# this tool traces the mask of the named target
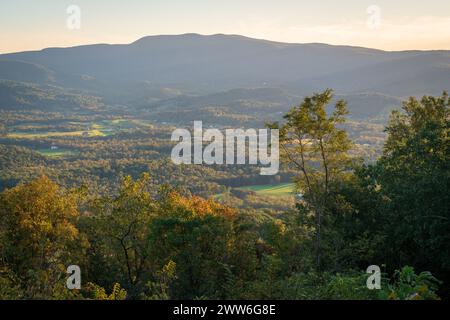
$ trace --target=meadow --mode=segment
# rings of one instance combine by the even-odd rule
[[[42,148],[35,151],[48,158],[54,158],[52,159],[59,158],[66,158],[64,157],[74,156],[78,154],[78,152],[72,150],[66,149],[56,149],[46,148]]]
[[[282,184],[268,185],[255,185],[236,188],[237,190],[251,191],[255,192],[257,195],[276,196],[293,196],[295,193],[295,184],[293,183],[280,183]]]

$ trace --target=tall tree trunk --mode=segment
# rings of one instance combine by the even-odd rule
[[[320,271],[321,257],[321,209],[317,209],[316,214],[316,238],[315,249],[316,267],[317,271]]]

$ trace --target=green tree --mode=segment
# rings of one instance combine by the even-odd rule
[[[157,207],[154,199],[155,193],[154,187],[151,183],[149,175],[144,174],[141,179],[134,181],[129,177],[124,178],[121,188],[116,196],[107,196],[94,200],[92,204],[92,213],[83,220],[82,228],[89,236],[92,257],[89,269],[91,277],[105,287],[112,287],[116,281],[121,281],[131,297],[138,296],[152,271],[149,253],[149,243],[147,239],[151,220],[155,213]]]
[[[299,173],[297,180],[298,189],[304,194],[304,210],[308,215],[311,210],[314,214],[315,244],[315,264],[318,269],[321,264],[321,246],[323,218],[329,197],[331,185],[342,178],[350,167],[351,161],[348,152],[351,148],[351,143],[347,136],[347,132],[338,126],[345,122],[345,115],[347,114],[346,103],[341,100],[336,103],[331,114],[327,116],[327,107],[333,99],[332,91],[328,89],[321,93],[315,94],[310,97],[306,97],[300,105],[295,107],[284,116],[285,121],[284,125],[269,124],[269,128],[278,128],[280,132],[280,153],[289,165],[297,169]]]
[[[327,210],[333,213],[331,222],[334,235],[328,242],[336,248],[333,260],[336,264],[336,270],[352,268],[364,268],[371,264],[386,265],[386,270],[389,274],[406,265],[410,265],[419,270],[429,270],[444,282],[443,291],[448,290],[450,263],[449,255],[450,241],[448,232],[450,228],[449,187],[450,182],[449,127],[449,96],[445,93],[439,97],[426,96],[419,100],[412,98],[404,102],[402,111],[394,111],[386,129],[388,136],[381,158],[374,164],[360,167],[354,176],[344,184],[338,185],[332,193],[335,200],[330,203]]]
[[[450,99],[447,93],[439,97],[424,96],[421,100],[411,98],[403,104],[403,112],[394,111],[386,130],[389,135],[384,148],[382,157],[371,171],[373,179],[378,187],[378,191],[384,198],[384,209],[389,221],[386,227],[387,236],[390,244],[390,259],[389,263],[398,268],[406,264],[412,265],[419,269],[428,269],[436,274],[438,278],[449,281],[450,259],[450,238],[448,232],[450,228],[450,143],[449,136],[450,114]]]

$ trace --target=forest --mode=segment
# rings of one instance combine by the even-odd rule
[[[401,109],[391,110],[387,124],[350,119],[346,100],[336,99],[330,89],[301,98],[278,119],[265,119],[267,128],[280,129],[281,170],[276,176],[263,177],[256,166],[213,166],[175,165],[167,158],[173,145],[169,139],[175,123],[155,123],[131,116],[118,107],[113,113],[96,100],[78,95],[38,93],[57,104],[76,100],[84,106],[67,114],[57,110],[1,110],[0,135],[0,299],[84,299],[107,300],[137,299],[148,300],[183,299],[288,299],[427,300],[448,299],[450,295],[450,152],[449,148],[450,98],[448,94],[405,99]],[[66,286],[67,266],[80,266],[82,283],[81,289],[69,290]],[[379,289],[369,290],[367,268],[374,265],[381,268],[381,285]]]

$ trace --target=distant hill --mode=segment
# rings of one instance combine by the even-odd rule
[[[377,93],[362,93],[358,94],[343,94],[345,95],[337,94],[334,99],[344,99],[347,103],[349,113],[349,117],[353,119],[364,120],[377,120],[383,122],[387,120],[392,110],[401,108],[402,104],[402,99],[400,98]]]
[[[20,61],[16,61],[0,60],[0,79],[16,81],[25,82],[37,83],[44,84],[50,83],[54,81],[54,73],[48,69],[42,66],[27,62]]]
[[[184,119],[186,121],[202,120],[208,123],[217,123],[227,125],[237,124],[241,125],[250,122],[254,125],[260,125],[269,120],[279,120],[292,107],[299,104],[304,97],[293,93],[288,90],[277,88],[256,88],[248,89],[240,88],[211,94],[195,96],[182,95],[148,104],[140,109],[144,112],[149,112],[153,118],[163,121],[171,121],[180,122]],[[401,98],[375,93],[358,93],[354,94],[335,94],[334,103],[339,99],[347,101],[350,119],[363,120],[369,120],[385,122],[393,109],[400,109],[402,102]]]
[[[158,112],[163,120],[181,110],[189,113],[194,118],[197,112],[209,114],[212,119],[218,114],[216,109],[223,107],[222,114],[233,113],[232,118],[240,117],[247,113],[259,120],[260,116],[280,113],[299,101],[301,97],[326,88],[333,88],[338,95],[348,99],[350,111],[355,118],[384,118],[389,109],[400,105],[400,100],[410,95],[438,94],[450,89],[450,51],[407,51],[393,52],[357,47],[320,44],[291,44],[255,39],[234,35],[211,35],[186,34],[182,35],[145,37],[130,44],[111,45],[103,44],[63,48],[50,48],[42,50],[0,55],[0,79],[11,81],[0,83],[0,108],[33,106],[27,97],[33,91],[36,96],[42,96],[35,90],[43,90],[48,93],[49,87],[59,88],[59,98],[63,92],[70,101],[73,97],[70,92],[77,90],[88,96],[100,96],[106,103],[127,106],[139,112],[143,110]],[[53,98],[46,102],[33,100],[41,108],[56,107],[58,100]],[[24,87],[24,83],[28,83],[30,87]]]
[[[294,88],[301,87],[306,88],[308,87],[313,90],[330,87],[339,92],[376,92],[404,97],[413,95],[418,96],[429,94],[433,95],[437,95],[441,94],[443,90],[450,88],[450,52],[438,51],[434,52],[424,52],[374,64],[334,73],[312,79],[303,79],[292,82],[289,87]]]
[[[39,86],[34,84],[10,81],[6,80],[0,80],[0,109],[7,110],[34,110],[68,112],[87,110],[98,110],[102,108],[103,104],[100,98],[77,93],[73,93],[61,88],[49,86]]]
[[[258,87],[262,86],[277,87],[287,85],[302,94],[325,87],[335,87],[345,92],[376,91],[382,93],[391,94],[398,89],[402,96],[439,92],[450,87],[450,51],[410,51],[392,52],[356,47],[319,44],[296,44],[282,43],[231,35],[219,35],[206,36],[193,34],[167,36],[154,36],[146,37],[127,45],[111,45],[103,44],[64,48],[49,48],[44,50],[0,55],[0,60],[31,62],[30,70],[39,65],[55,73],[57,81],[80,87],[92,86],[92,82],[107,85],[113,83],[137,83],[146,81],[154,85],[179,87],[198,92],[204,90],[212,92],[242,87]],[[14,80],[15,75],[0,68],[0,78]]]

